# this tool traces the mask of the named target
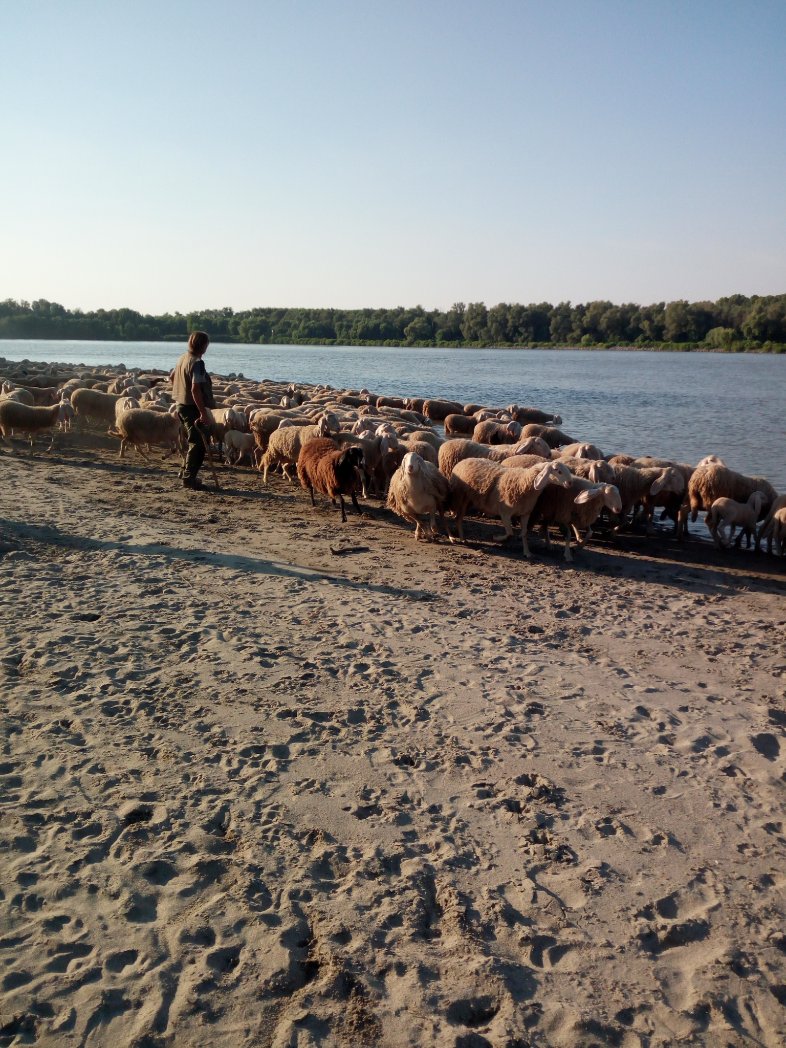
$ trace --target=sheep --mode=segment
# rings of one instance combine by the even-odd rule
[[[342,449],[338,448],[331,438],[321,437],[310,441],[302,446],[297,465],[298,478],[302,487],[310,491],[312,506],[316,505],[314,497],[314,489],[333,500],[339,499],[342,523],[347,521],[343,496],[347,494],[351,496],[352,503],[359,516],[361,511],[356,498],[356,492],[358,485],[358,475],[363,466],[363,453],[361,447],[353,445]]]
[[[165,412],[159,412],[148,409],[135,408],[122,413],[117,421],[117,430],[121,440],[119,455],[124,458],[127,445],[132,445],[142,457],[149,461],[142,446],[163,445],[168,448],[163,457],[167,457],[180,449],[182,440],[182,431],[180,419],[175,415]]]
[[[551,458],[551,450],[549,446],[541,437],[533,436],[529,436],[514,445],[510,453],[515,455],[526,454],[534,454],[546,459]]]
[[[438,466],[438,453],[432,444],[428,442],[414,439],[409,436],[400,442],[405,452],[414,452],[427,461]]]
[[[547,413],[536,408],[528,407],[520,407],[513,403],[506,408],[507,413],[515,420],[523,424],[533,423],[559,426],[563,423],[560,415]]]
[[[104,393],[95,389],[82,387],[75,390],[71,395],[71,403],[78,418],[83,421],[104,422],[110,426],[115,423],[115,406],[120,397],[112,394]]]
[[[535,436],[540,436],[552,449],[564,445],[568,445],[578,443],[574,438],[569,436],[557,428],[534,423],[525,425],[522,431],[522,437]]]
[[[655,496],[665,497],[667,493],[675,493],[681,497],[684,490],[684,479],[681,473],[673,467],[639,467],[614,464],[610,462],[614,475],[614,483],[619,491],[622,503],[621,515],[614,530],[620,531],[629,512],[641,505],[647,524],[647,530],[650,531]]]
[[[572,562],[571,545],[571,532],[575,537],[577,544],[583,547],[592,535],[592,526],[605,508],[613,514],[618,514],[623,506],[617,487],[609,483],[597,484],[591,480],[574,476],[567,488],[549,486],[538,501],[531,519],[534,523],[541,522],[546,546],[550,546],[548,528],[551,523],[561,528],[565,539],[564,558],[565,562]]]
[[[52,430],[50,445],[47,450],[51,450],[54,445],[55,435],[54,428],[59,419],[60,409],[60,403],[48,407],[27,405],[14,400],[7,399],[0,401],[0,439],[13,450],[9,438],[13,430],[27,434],[32,449],[34,434],[48,429]]]
[[[756,549],[760,549],[760,543],[763,538],[767,538],[767,553],[772,554],[774,543],[776,556],[786,555],[786,496],[780,496],[773,505],[756,538]]]
[[[446,527],[443,514],[450,501],[450,483],[439,471],[438,467],[414,452],[407,452],[400,465],[391,478],[387,498],[387,507],[410,523],[415,523],[415,539],[433,540],[437,538],[436,517],[439,513],[440,522],[452,542],[452,537]],[[423,515],[429,515],[429,529],[418,519]]]
[[[295,426],[286,426],[271,432],[265,451],[258,462],[258,468],[263,474],[263,484],[267,486],[269,468],[280,465],[285,476],[290,483],[294,483],[294,478],[290,472],[290,467],[296,467],[303,447],[307,442],[317,438],[327,437],[327,427],[321,423],[317,425]]]
[[[517,422],[511,421],[505,424],[490,419],[477,423],[472,433],[472,440],[476,443],[492,445],[505,444],[511,444],[518,441],[522,433],[522,426]]]
[[[35,406],[35,400],[31,392],[27,389],[16,387],[4,392],[0,400],[9,400],[29,406]]]
[[[227,462],[238,464],[246,457],[250,464],[256,442],[252,434],[241,432],[235,429],[224,431],[222,445]]]
[[[408,439],[413,440],[424,441],[431,444],[437,452],[445,442],[439,435],[432,430],[422,428],[418,428],[409,432]]]
[[[776,491],[765,478],[754,476],[746,476],[721,465],[711,463],[698,466],[691,476],[688,486],[688,501],[691,521],[695,522],[700,510],[709,511],[716,499],[724,497],[744,504],[757,489],[765,495],[758,514],[760,519],[765,516],[777,495]]]
[[[528,468],[535,465],[542,465],[549,460],[541,456],[533,454],[522,454],[509,456],[500,460],[493,460],[489,457],[489,461],[497,461],[499,465],[505,468]]]
[[[476,420],[464,414],[455,413],[451,413],[444,419],[444,429],[446,436],[471,435],[476,425]]]
[[[543,490],[550,482],[566,488],[571,482],[571,474],[562,463],[550,462],[525,469],[505,469],[497,464],[479,459],[466,459],[457,463],[450,478],[451,497],[456,520],[458,537],[463,539],[463,518],[470,503],[486,515],[501,518],[505,530],[504,539],[513,535],[512,518],[516,516],[521,518],[522,555],[527,559],[531,556],[527,541],[527,531],[529,518]]]
[[[72,422],[75,415],[73,407],[68,399],[62,399],[57,405],[59,409],[58,414],[58,427],[61,432],[67,432],[71,430],[72,426]]]
[[[141,402],[136,398],[125,395],[120,395],[117,400],[115,406],[115,426],[120,416],[125,411],[141,407]]]
[[[561,458],[561,460],[574,475],[591,481],[596,484],[614,484],[615,480],[614,471],[610,464],[603,459]]]
[[[563,458],[577,458],[597,460],[602,459],[605,457],[602,451],[596,446],[590,443],[583,443],[577,442],[572,444],[561,446],[557,453],[558,457]]]
[[[449,414],[463,414],[463,405],[452,401],[432,399],[428,399],[423,402],[422,411],[431,421],[443,422]],[[414,406],[410,403],[408,407]]]
[[[766,516],[759,529],[756,539],[756,543],[755,547],[757,551],[760,549],[761,538],[768,538],[768,549],[771,553],[772,543],[771,536],[773,529],[773,519],[777,512],[786,507],[786,494],[777,497],[772,503]]]
[[[488,445],[480,444],[473,441],[461,438],[454,438],[444,443],[438,450],[438,462],[440,470],[446,478],[450,478],[457,463],[463,460],[472,458],[481,459],[488,459],[492,448]]]
[[[744,504],[731,499],[722,497],[715,500],[706,515],[706,523],[718,548],[730,546],[736,527],[741,528],[735,545],[740,546],[744,535],[747,540],[747,547],[750,548],[752,536],[756,529],[756,525],[765,497],[763,492],[755,490]],[[724,536],[724,527],[728,528],[728,534]]]

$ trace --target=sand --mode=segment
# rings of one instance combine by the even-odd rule
[[[565,566],[558,546],[524,563],[518,543],[496,546],[483,522],[468,523],[466,545],[416,544],[411,528],[371,502],[342,526],[337,510],[274,477],[267,491],[249,469],[221,470],[222,492],[184,492],[170,463],[117,460],[117,441],[73,435],[57,451],[0,456],[0,672],[4,684],[0,768],[0,1045],[329,1046],[780,1045],[786,1040],[786,670],[784,570],[773,558],[658,537],[598,542]]]

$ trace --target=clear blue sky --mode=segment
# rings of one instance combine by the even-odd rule
[[[786,292],[786,2],[782,0],[477,0],[213,0],[0,0],[0,146],[0,298],[48,299],[84,309],[125,306],[152,313],[222,306],[448,307],[454,302],[658,301]]]

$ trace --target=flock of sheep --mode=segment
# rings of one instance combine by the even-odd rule
[[[360,513],[357,496],[383,498],[390,510],[414,525],[417,539],[433,540],[439,535],[437,519],[450,540],[454,539],[444,515],[450,511],[457,538],[462,539],[464,516],[471,511],[501,521],[506,539],[519,527],[523,555],[529,558],[528,532],[540,524],[546,546],[552,526],[565,538],[564,559],[570,562],[572,539],[584,546],[601,520],[612,532],[640,523],[651,533],[656,509],[674,522],[676,536],[682,538],[701,510],[717,547],[729,547],[738,528],[736,544],[767,541],[767,552],[786,555],[786,495],[779,496],[765,478],[737,473],[712,454],[694,466],[650,457],[611,454],[562,432],[560,416],[513,404],[503,409],[432,399],[375,396],[366,390],[340,391],[324,386],[298,388],[268,381],[260,383],[242,379],[213,378],[217,407],[212,411],[211,448],[230,463],[257,467],[266,485],[270,471],[278,468],[291,483],[296,474],[303,488],[338,501],[345,522],[345,495]],[[9,447],[11,435],[51,434],[50,449],[57,433],[78,425],[99,425],[120,438],[120,456],[131,445],[144,456],[151,446],[163,446],[168,454],[183,450],[183,434],[164,372],[82,370],[76,377],[63,366],[3,363],[0,378],[0,437]]]

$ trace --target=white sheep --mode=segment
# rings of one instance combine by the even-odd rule
[[[706,523],[718,547],[730,547],[737,526],[741,529],[736,544],[740,547],[743,536],[747,538],[747,547],[750,548],[751,542],[762,507],[766,500],[765,494],[759,490],[754,490],[745,504],[729,498],[721,497],[715,500],[706,515]],[[724,528],[728,528],[728,533],[724,535]]]
[[[182,426],[178,417],[167,412],[160,412],[148,409],[136,408],[122,413],[117,421],[117,434],[121,439],[119,457],[125,457],[125,451],[128,445],[132,445],[144,459],[149,461],[142,446],[161,445],[167,448],[164,458],[179,450],[182,442]]]
[[[519,517],[521,521],[522,554],[526,559],[531,556],[527,541],[527,531],[529,518],[544,488],[551,483],[566,487],[570,486],[572,474],[561,462],[550,462],[524,469],[508,469],[484,459],[464,459],[456,464],[450,479],[451,498],[456,519],[458,537],[463,539],[463,518],[470,504],[487,516],[501,518],[505,530],[503,539],[513,535],[512,517]]]
[[[244,457],[251,462],[255,446],[255,440],[253,434],[241,432],[235,429],[227,429],[223,436],[223,450],[227,463],[240,464]]]
[[[391,478],[387,498],[387,507],[409,522],[415,524],[415,539],[433,540],[437,538],[436,519],[438,513],[443,528],[452,542],[452,538],[445,525],[443,514],[450,501],[450,484],[435,465],[414,452],[408,452]],[[429,531],[419,518],[425,515],[429,516]]]

